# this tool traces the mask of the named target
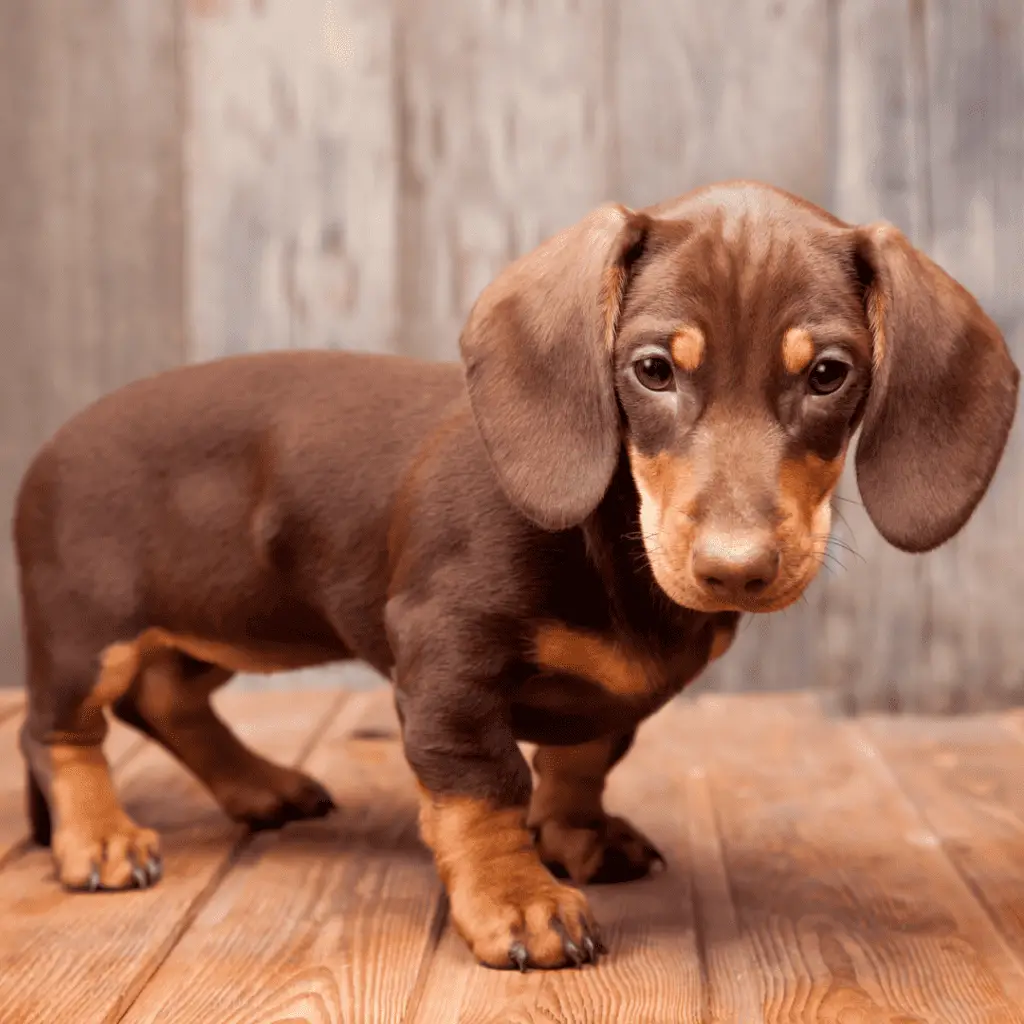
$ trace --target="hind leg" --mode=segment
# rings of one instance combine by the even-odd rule
[[[557,876],[569,876],[576,884],[629,881],[643,877],[664,860],[654,846],[625,820],[607,815],[603,805],[606,776],[632,745],[633,733],[608,737],[576,746],[558,747],[539,746],[533,761],[538,777],[531,801],[529,822],[535,833],[541,858]]]
[[[110,696],[130,685],[132,666],[114,652],[100,658],[98,674],[95,659],[74,646],[64,648],[60,662],[37,652],[31,663],[29,713],[21,734],[21,747],[29,769],[29,809],[34,838],[51,844],[57,877],[69,889],[94,891],[148,886],[160,877],[159,839],[154,831],[138,826],[123,808],[117,796],[102,747],[108,726],[102,709]]]
[[[156,739],[199,778],[230,817],[257,829],[279,827],[290,821],[323,817],[336,806],[323,786],[300,771],[275,764],[247,748],[215,712],[209,700],[213,691],[228,681],[233,672],[166,649],[151,656],[129,690],[113,706],[118,717]]]

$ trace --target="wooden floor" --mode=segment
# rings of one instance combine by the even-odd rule
[[[404,1021],[425,1024],[532,1022],[832,1022],[836,1024],[1024,1022],[1024,715],[952,719],[828,721],[806,697],[710,698],[668,709],[642,728],[637,746],[613,776],[609,803],[645,830],[668,857],[669,869],[655,880],[593,890],[592,899],[612,953],[599,967],[576,972],[515,974],[478,968],[448,926],[437,878],[416,836],[414,787],[400,751],[386,693],[224,694],[218,704],[249,742],[270,756],[304,766],[327,783],[344,809],[330,820],[251,837],[226,821],[201,789],[158,748],[120,727],[111,733],[110,752],[128,809],[165,836],[165,880],[151,892],[69,896],[55,885],[47,852],[27,845],[22,810],[22,765],[15,748],[20,707],[0,695],[0,763],[0,1023],[95,1024],[111,1021],[195,1024]]]

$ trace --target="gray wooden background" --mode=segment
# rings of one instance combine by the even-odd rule
[[[286,0],[92,0],[1,0],[0,16],[0,506],[8,510],[19,476],[36,445],[75,409],[126,380],[185,360],[278,346],[338,346],[453,358],[462,317],[478,290],[511,258],[608,198],[641,205],[729,175],[761,178],[804,194],[852,220],[890,218],[978,294],[1024,359],[1024,7],[1020,0]],[[1005,705],[1024,693],[1024,570],[1020,563],[1024,447],[1018,430],[991,495],[962,536],[935,555],[913,558],[887,550],[864,516],[851,480],[844,487],[837,537],[856,549],[787,613],[747,622],[739,644],[702,686],[824,689],[842,706],[944,710]],[[21,682],[12,558],[5,539],[0,554],[0,644],[6,685]]]

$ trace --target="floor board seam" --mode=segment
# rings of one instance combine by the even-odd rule
[[[116,1024],[124,1019],[235,865],[253,842],[256,833],[245,830],[232,845],[206,885],[188,905],[162,945],[154,954],[148,966],[137,971],[122,998],[105,1019],[104,1024]],[[290,762],[293,767],[300,768],[304,765],[348,701],[350,694],[346,691],[340,691]]]
[[[978,890],[971,880],[961,869],[950,853],[946,842],[942,836],[932,825],[926,810],[906,790],[885,755],[858,721],[851,720],[844,724],[848,735],[856,738],[852,745],[856,748],[860,745],[891,783],[897,793],[915,817],[937,840],[935,848],[957,881],[991,926],[993,932],[1010,962],[1016,966],[1023,991],[1024,989],[1024,959],[1017,953],[1005,931],[993,913],[983,893]],[[1012,993],[1004,992],[1011,1003],[1014,997]]]
[[[448,922],[449,908],[447,896],[438,882],[435,886],[435,904],[423,952],[414,983],[410,991],[401,1020],[401,1024],[414,1024],[418,1016],[428,981],[431,968],[434,961]]]

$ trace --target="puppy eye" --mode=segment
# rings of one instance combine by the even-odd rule
[[[653,391],[663,391],[669,389],[674,383],[674,372],[671,364],[666,358],[659,356],[647,356],[634,363],[634,371],[637,378],[644,387]]]
[[[821,359],[814,364],[808,375],[808,384],[811,391],[819,395],[829,395],[838,391],[847,379],[851,368],[844,362],[834,359]]]

